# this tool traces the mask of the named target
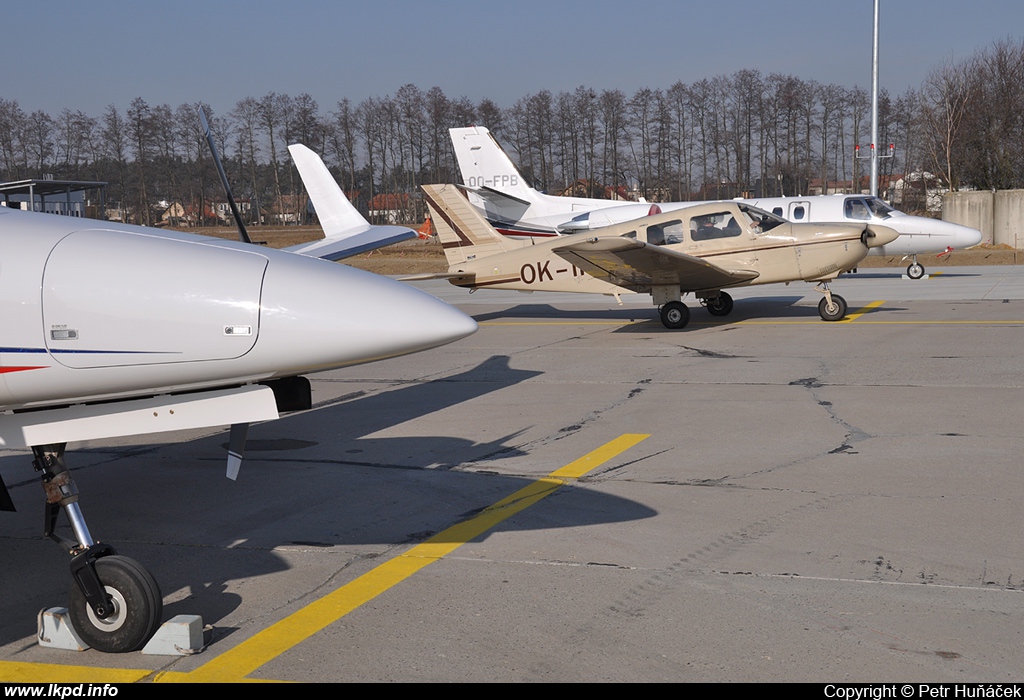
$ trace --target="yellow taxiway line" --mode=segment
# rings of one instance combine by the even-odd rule
[[[866,313],[880,306],[886,302],[882,301],[874,301],[852,313],[848,313],[846,317],[839,321],[839,323],[851,323],[855,321]]]
[[[156,682],[236,682],[248,680],[246,676],[364,604],[512,516],[550,495],[566,483],[579,478],[647,438],[647,434],[624,434],[488,507],[474,517],[456,524],[302,608],[190,672],[154,672],[150,670],[108,668],[0,661],[0,679],[6,682],[97,683],[130,683],[153,677]]]

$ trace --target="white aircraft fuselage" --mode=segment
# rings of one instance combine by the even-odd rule
[[[239,385],[351,365],[435,347],[472,333],[476,324],[459,311],[418,290],[380,276],[316,258],[219,239],[127,225],[19,211],[0,207],[0,245],[4,252],[0,277],[0,302],[5,310],[0,333],[0,409],[10,410]],[[403,312],[401,324],[389,320],[397,309]]]

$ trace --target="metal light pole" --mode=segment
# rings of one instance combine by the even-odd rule
[[[870,158],[870,195],[878,197],[879,163],[879,158],[890,158],[894,156],[894,144],[889,144],[887,152],[884,156],[880,154],[878,145],[879,131],[878,103],[879,99],[878,74],[879,20],[879,0],[874,0],[873,45],[872,72],[871,130],[870,154],[866,156],[860,156],[860,145],[855,145],[855,159]],[[854,186],[859,189],[859,180]]]
[[[872,69],[872,93],[871,116],[871,158],[870,195],[878,197],[878,176],[879,172],[878,153],[878,96],[879,92],[878,81],[878,56],[879,34],[879,0],[874,0],[873,50]]]

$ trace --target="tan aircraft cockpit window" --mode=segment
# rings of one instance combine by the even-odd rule
[[[649,226],[647,230],[647,243],[654,245],[667,245],[676,244],[684,242],[684,226],[682,220],[673,220],[661,224]]]
[[[731,212],[727,211],[692,217],[689,227],[693,241],[700,241],[734,237],[741,235],[742,229],[733,216]]]
[[[740,204],[739,208],[748,225],[754,233],[763,233],[769,231],[779,225],[786,223],[782,216],[774,214],[758,208],[743,204]]]

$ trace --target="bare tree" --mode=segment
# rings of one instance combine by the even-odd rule
[[[961,152],[965,177],[976,187],[999,189],[1019,187],[1024,183],[1024,97],[1024,40],[1003,40],[976,54],[968,63],[971,108],[965,116],[966,128],[962,131],[963,147]]]
[[[34,111],[25,122],[24,141],[32,168],[35,172],[36,177],[41,177],[51,164],[55,149],[54,133],[55,129],[55,122],[44,111]]]
[[[57,160],[63,171],[63,177],[78,177],[79,169],[83,164],[88,162],[88,150],[97,122],[80,111],[75,111],[65,108],[58,117],[55,124],[56,134]]]
[[[240,171],[246,176],[239,181],[248,181],[247,189],[251,198],[250,215],[250,222],[261,220],[260,214],[261,210],[260,187],[257,176],[258,158],[260,151],[258,136],[260,121],[260,111],[258,101],[251,97],[247,97],[237,103],[230,115],[233,119],[236,139],[236,149],[239,156]]]
[[[16,101],[0,99],[0,154],[7,180],[19,180],[27,165],[19,161],[17,156],[25,127],[26,117]]]
[[[332,128],[329,135],[329,142],[331,149],[340,165],[347,185],[348,196],[352,197],[356,187],[355,178],[356,174],[357,114],[352,108],[348,99],[344,99],[337,104],[337,109],[332,115]]]
[[[958,185],[954,154],[966,110],[971,97],[971,90],[968,64],[955,65],[946,63],[931,71],[923,86],[921,94],[921,112],[928,134],[925,142],[935,169],[946,183],[950,192],[956,189]]]
[[[127,220],[127,201],[128,197],[126,180],[127,160],[127,145],[128,137],[126,124],[114,105],[109,105],[101,121],[101,135],[105,148],[105,156],[112,162],[117,183],[119,199],[120,220]]]

